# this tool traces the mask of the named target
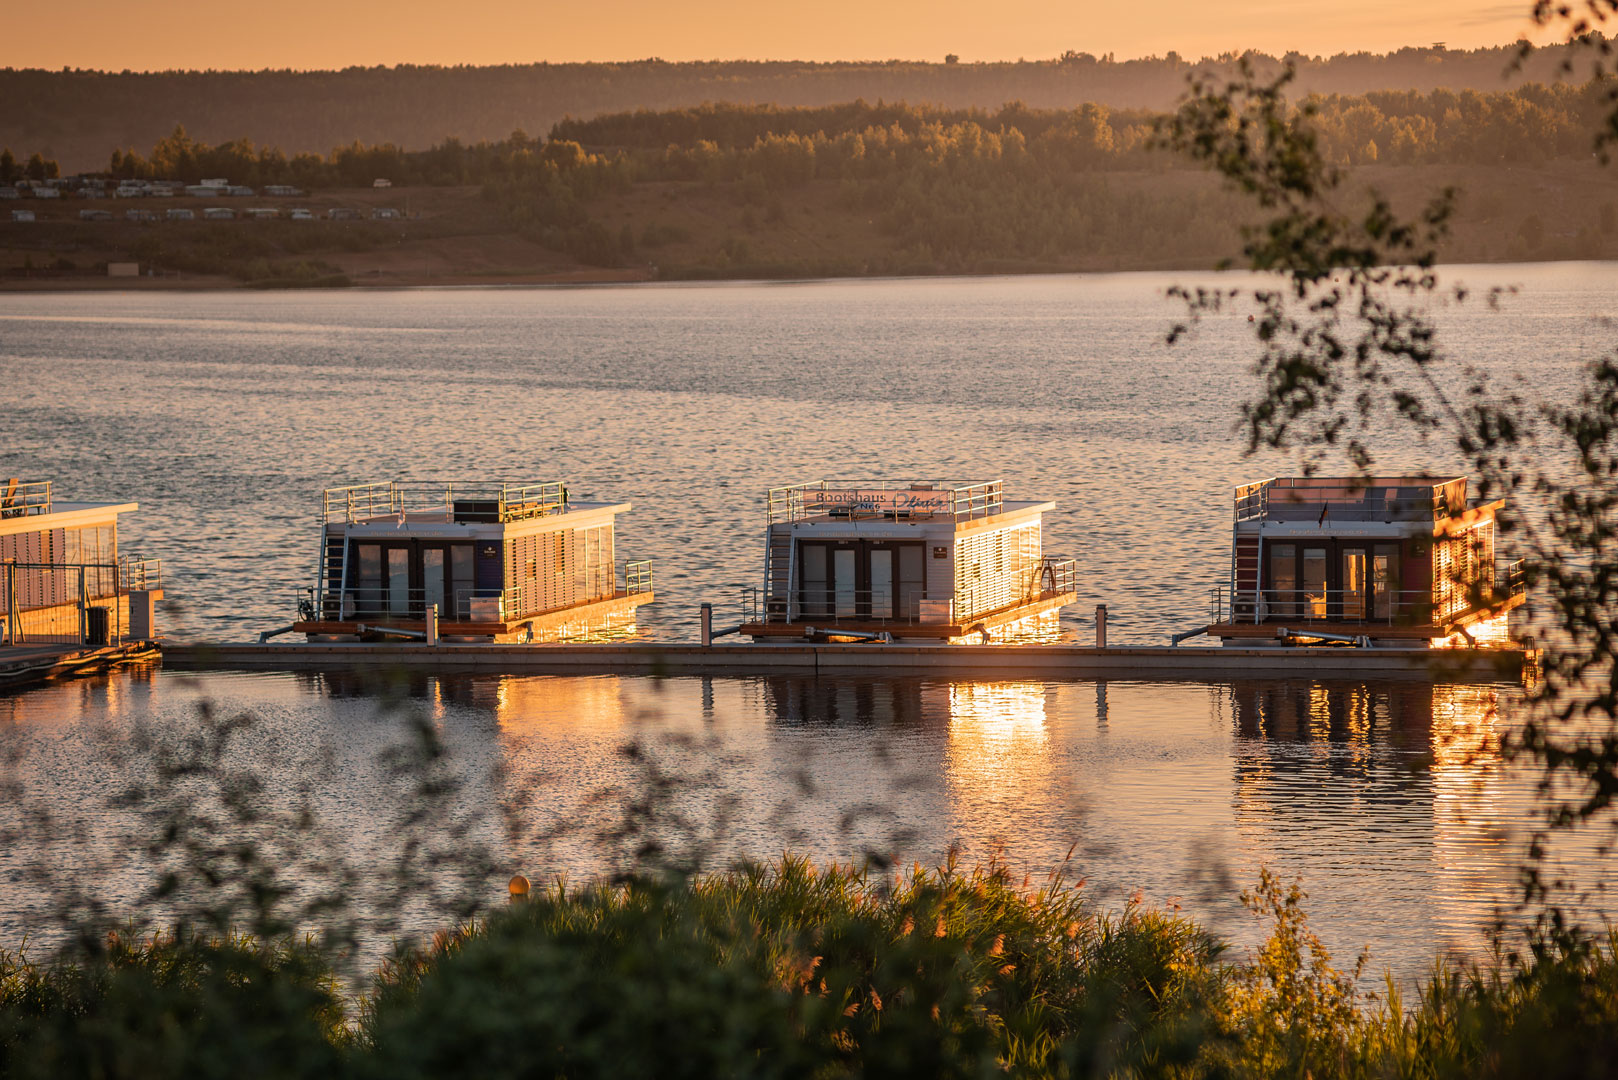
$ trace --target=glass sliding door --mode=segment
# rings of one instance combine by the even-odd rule
[[[1324,547],[1304,547],[1303,552],[1301,570],[1304,616],[1308,618],[1325,618],[1327,614],[1327,553]]]
[[[391,614],[410,614],[410,551],[408,547],[388,547],[387,552],[387,603],[386,610]]]
[[[1270,597],[1268,614],[1275,617],[1290,618],[1298,616],[1302,612],[1297,597],[1297,550],[1295,544],[1274,544],[1269,549],[1269,565]]]
[[[1363,621],[1366,617],[1368,606],[1367,556],[1364,548],[1346,548],[1342,550],[1341,567],[1341,579],[1342,593],[1341,616],[1344,620]]]
[[[344,616],[376,614],[382,610],[383,593],[382,548],[380,544],[370,543],[355,544],[351,578],[348,584],[349,597],[344,610]]]
[[[906,543],[898,546],[898,559],[899,567],[895,614],[896,619],[914,620],[919,617],[920,603],[924,596],[925,586],[925,545],[917,543]]]
[[[839,546],[833,550],[832,567],[833,614],[840,618],[851,618],[857,614],[856,551],[852,546]]]
[[[825,544],[804,542],[800,546],[801,569],[800,574],[801,589],[799,601],[800,615],[807,617],[823,617],[830,614],[830,581],[827,548]]]
[[[422,550],[422,565],[424,616],[426,608],[436,606],[438,612],[441,617],[447,617],[445,552],[443,548],[427,547]]]
[[[464,621],[470,617],[470,602],[475,583],[475,571],[474,546],[470,544],[454,544],[449,547],[449,570],[448,597],[452,610],[451,618]]]
[[[1378,545],[1372,558],[1371,573],[1371,610],[1373,619],[1392,622],[1399,614],[1400,570],[1398,545]]]
[[[891,619],[894,615],[894,551],[890,548],[872,548],[869,553],[869,612],[871,617],[879,619]]]

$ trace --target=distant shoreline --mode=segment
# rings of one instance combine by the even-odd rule
[[[195,276],[182,279],[92,277],[0,280],[0,294],[127,292],[309,292],[435,288],[481,288],[599,286],[636,284],[712,284],[906,280],[1163,273],[1205,274],[1219,272],[1218,266],[1125,266],[978,270],[954,272],[843,274],[764,275],[740,271],[733,275],[716,275],[660,277],[643,269],[587,269],[542,273],[438,275],[391,275],[347,280],[346,284],[323,285],[259,283],[247,284],[231,278]],[[1502,259],[1442,261],[1439,267],[1513,264],[1553,265],[1618,262],[1618,259]],[[1232,266],[1229,271],[1242,272],[1245,268]]]

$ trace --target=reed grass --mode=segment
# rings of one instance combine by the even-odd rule
[[[1266,873],[1244,900],[1272,929],[1253,956],[1233,959],[1216,937],[1180,914],[1131,903],[1112,913],[1094,910],[1079,886],[1017,879],[1003,862],[878,872],[791,858],[693,879],[646,876],[576,887],[559,882],[417,949],[399,948],[359,1001],[344,1001],[331,952],[316,940],[117,933],[46,962],[0,953],[0,1076],[283,1076],[810,1077],[1343,1077],[1606,1076],[1618,1046],[1618,940],[1537,939],[1521,956],[1470,968],[1439,964],[1407,1004],[1393,984],[1377,994],[1359,990],[1358,969],[1338,970],[1308,927],[1302,890]]]

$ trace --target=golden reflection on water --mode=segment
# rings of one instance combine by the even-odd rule
[[[532,640],[536,643],[551,644],[591,644],[643,640],[643,635],[639,632],[634,612],[611,616],[585,616],[535,633]]]
[[[1490,619],[1467,626],[1467,636],[1457,632],[1445,638],[1435,638],[1429,643],[1436,648],[1469,648],[1474,646],[1488,648],[1507,648],[1513,644],[1509,629],[1510,613],[1505,613]]]
[[[944,769],[954,821],[988,827],[991,835],[1001,839],[1012,835],[1029,813],[1047,814],[1055,801],[1052,788],[1062,780],[1052,756],[1046,686],[1040,682],[952,683],[947,685],[949,734]]]
[[[1060,621],[1061,611],[1051,611],[1032,616],[994,629],[989,636],[992,644],[1053,644],[1074,641],[1071,633],[1063,629]],[[984,638],[979,632],[962,637],[949,639],[949,644],[981,644]]]

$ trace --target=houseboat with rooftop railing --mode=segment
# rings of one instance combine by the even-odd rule
[[[955,641],[1003,638],[1012,627],[1059,610],[1077,599],[1074,560],[1048,557],[1043,550],[1042,517],[1055,506],[1049,501],[1005,499],[1002,482],[817,482],[770,489],[767,495],[763,587],[745,591],[741,633],[759,639],[787,637],[878,638]]]
[[[314,640],[373,639],[395,637],[510,643],[552,639],[581,629],[631,621],[637,608],[654,600],[651,562],[644,560],[615,564],[615,521],[631,504],[572,501],[560,481],[520,484],[497,482],[459,483],[380,482],[325,490],[320,496],[320,544],[314,584],[302,591],[298,620],[289,628]]]
[[[136,512],[137,503],[66,501],[56,496],[52,481],[26,481],[10,478],[0,480],[0,645],[74,645],[105,646],[157,639],[156,604],[163,597],[160,561],[123,553],[118,542],[119,515]]]
[[[1469,498],[1467,478],[1406,476],[1363,478],[1285,477],[1236,487],[1229,581],[1215,590],[1208,633],[1232,645],[1349,643],[1415,647],[1506,643],[1506,616],[1526,598],[1520,563],[1498,564],[1495,547],[1496,516],[1504,501]]]

